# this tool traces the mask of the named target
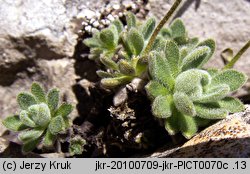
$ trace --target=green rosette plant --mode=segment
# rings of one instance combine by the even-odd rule
[[[181,49],[181,55],[185,56],[190,50],[198,45],[198,38],[189,38],[185,27],[183,23],[180,19],[175,19],[168,28],[163,28],[163,24],[168,20],[180,3],[180,0],[178,0],[173,6],[157,27],[155,18],[150,18],[143,22],[136,19],[135,15],[129,12],[126,15],[125,27],[119,19],[114,20],[109,27],[99,31],[94,31],[92,37],[84,40],[84,44],[90,48],[89,58],[98,62],[101,62],[104,66],[104,70],[98,70],[97,74],[102,78],[101,83],[105,88],[112,88],[129,83],[135,78],[147,79],[147,72],[148,56],[150,51],[163,51],[165,47],[165,40],[174,40]]]
[[[225,118],[227,114],[242,111],[245,107],[237,98],[230,97],[230,93],[238,89],[245,83],[247,79],[246,75],[235,70],[231,69],[241,56],[250,47],[250,40],[235,56],[231,55],[230,61],[222,70],[214,69],[204,69],[204,65],[210,60],[215,50],[215,42],[212,38],[201,41],[196,37],[190,38],[185,26],[181,19],[174,19],[168,27],[164,28],[164,26],[181,3],[181,0],[176,0],[168,12],[161,20],[157,26],[154,18],[150,18],[144,23],[139,22],[131,12],[127,14],[125,27],[119,20],[115,20],[110,27],[94,34],[92,38],[84,40],[85,44],[90,47],[90,58],[94,58],[105,64],[105,71],[99,70],[96,73],[102,78],[101,83],[105,88],[112,88],[129,83],[136,77],[143,79],[147,84],[145,88],[149,97],[152,101],[152,114],[164,121],[166,129],[171,136],[180,131],[187,138],[192,137],[197,131],[199,126],[203,126],[207,124],[212,120]]]
[[[70,139],[69,152],[71,156],[76,155],[81,155],[83,153],[84,149],[84,145],[86,145],[86,140],[82,138],[82,137],[78,135],[79,136],[76,136]]]
[[[164,124],[167,131],[171,135],[181,132],[186,138],[190,138],[198,131],[198,127],[205,125],[211,120],[225,118],[228,114],[242,111],[244,107],[240,100],[229,96],[231,92],[235,91],[241,87],[247,80],[247,75],[232,69],[228,69],[218,70],[214,69],[208,70],[203,69],[203,65],[210,59],[214,51],[215,45],[213,41],[209,39],[200,43],[186,54],[182,55],[182,50],[174,40],[167,40],[165,43],[165,47],[164,51],[154,51],[150,53],[149,65],[150,81],[146,86],[146,90],[152,101],[152,109],[153,115],[160,119],[164,120]]]
[[[70,125],[70,121],[69,114],[72,112],[73,108],[72,104],[62,103],[59,107],[59,90],[55,88],[50,90],[46,95],[44,90],[38,83],[34,82],[31,87],[31,93],[27,92],[21,92],[17,97],[17,101],[19,105],[21,110],[19,114],[7,117],[2,123],[8,129],[12,131],[19,132],[18,137],[21,142],[23,142],[23,151],[27,152],[31,151],[38,146],[39,143],[42,143],[43,147],[51,147],[54,143],[57,138],[58,134],[65,132]]]
[[[146,67],[142,53],[144,49],[147,44],[150,37],[155,28],[156,20],[153,18],[148,19],[147,21],[143,23],[137,20],[133,13],[128,12],[126,16],[126,26],[124,26],[120,20],[116,20],[107,28],[100,31],[94,32],[93,37],[84,40],[84,44],[90,47],[90,53],[89,58],[101,62],[105,66],[105,70],[98,70],[97,74],[102,78],[101,83],[104,87],[109,88],[114,88],[122,84],[126,84],[130,82],[133,78],[137,77],[141,77],[146,70]]]

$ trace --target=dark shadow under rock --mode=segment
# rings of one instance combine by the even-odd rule
[[[0,86],[9,86],[13,84],[19,77],[19,73],[27,72],[25,73],[30,74],[32,73],[26,70],[30,68],[32,68],[35,64],[35,62],[31,59],[27,59],[17,62],[13,65],[7,66],[8,65],[2,66],[0,66]]]
[[[149,101],[146,96],[139,93],[130,93],[127,101],[124,105],[116,107],[111,107],[109,110],[112,117],[110,123],[105,130],[103,139],[105,156],[110,157],[125,157],[134,156],[137,154],[147,154],[151,153],[158,148],[171,142],[171,139],[168,135],[164,127],[160,126],[159,122],[152,116],[151,111],[151,106]]]

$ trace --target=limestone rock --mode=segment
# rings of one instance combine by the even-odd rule
[[[0,154],[3,153],[8,146],[9,145],[9,141],[1,137],[0,138]]]

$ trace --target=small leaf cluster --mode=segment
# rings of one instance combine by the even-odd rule
[[[101,83],[104,87],[109,88],[113,88],[122,84],[128,83],[135,77],[141,77],[147,69],[145,60],[146,58],[142,56],[143,51],[155,27],[156,21],[154,18],[149,18],[146,22],[142,23],[136,19],[135,15],[130,12],[126,14],[126,26],[124,26],[120,20],[116,20],[107,28],[100,31],[95,32],[92,38],[85,39],[84,42],[90,49],[90,53],[89,58],[101,62],[105,66],[105,70],[98,70],[97,74],[102,78]]]
[[[222,70],[214,69],[205,69],[204,66],[211,58],[215,50],[215,43],[213,39],[208,39],[201,41],[195,37],[189,37],[187,30],[182,20],[177,18],[168,27],[162,28],[182,0],[176,0],[175,3],[157,26],[154,18],[150,18],[146,22],[140,23],[131,12],[126,15],[126,25],[123,25],[121,21],[115,20],[108,28],[96,32],[92,38],[84,40],[85,44],[90,47],[90,58],[100,62],[105,66],[104,70],[98,70],[97,74],[102,78],[101,83],[105,88],[112,88],[129,83],[136,77],[142,79],[148,83],[145,88],[149,97],[152,101],[152,114],[164,121],[165,127],[169,134],[173,135],[180,131],[187,138],[192,137],[197,131],[199,126],[203,126],[207,124],[212,120],[225,118],[228,113],[233,113],[243,110],[244,106],[241,101],[233,97],[229,97],[231,93],[239,88],[245,83],[247,79],[246,75],[231,68],[239,58],[250,45],[249,41],[234,57],[229,58],[232,59]]]
[[[158,50],[156,46],[155,50],[158,51],[164,51],[165,47],[165,41],[167,40],[171,40],[175,42],[179,49],[179,53],[182,60],[186,55],[195,50],[193,49],[201,46],[206,46],[210,48],[210,50],[205,51],[211,53],[207,55],[207,60],[204,60],[203,65],[210,58],[215,50],[215,43],[213,39],[208,39],[201,42],[199,42],[199,38],[195,37],[192,38],[188,36],[188,32],[183,22],[180,18],[177,18],[171,23],[169,27],[165,28],[162,28],[156,40],[156,43],[160,43],[162,44],[158,44]]]
[[[31,87],[30,92],[21,92],[17,97],[17,101],[19,105],[21,110],[19,114],[17,115],[10,116],[3,120],[3,125],[7,128],[12,131],[19,132],[18,137],[23,143],[23,151],[27,152],[33,150],[41,142],[44,147],[49,147],[53,146],[58,134],[64,132],[70,125],[70,120],[68,116],[72,112],[73,108],[72,104],[62,103],[59,107],[59,90],[55,88],[50,90],[46,95],[44,90],[38,83],[34,82]]]
[[[79,136],[74,136],[76,137],[71,138],[70,142],[69,151],[71,155],[71,156],[76,155],[80,155],[82,154],[84,150],[83,146],[86,144],[86,140]]]
[[[246,82],[247,78],[244,74],[233,69],[221,70],[212,69],[208,70],[203,69],[203,65],[210,59],[214,51],[215,45],[214,41],[210,39],[198,43],[193,49],[186,52],[188,54],[182,54],[182,48],[173,40],[166,40],[164,51],[153,51],[150,53],[149,64],[149,71],[151,78],[150,82],[147,84],[146,89],[149,96],[152,100],[152,112],[157,117],[164,120],[165,127],[169,134],[173,135],[181,131],[186,138],[190,138],[198,131],[198,126],[202,126],[209,122],[209,120],[225,118],[227,114],[241,111],[244,109],[244,105],[237,99],[229,96],[230,93],[238,89]]]

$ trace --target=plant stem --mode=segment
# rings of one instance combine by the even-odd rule
[[[242,55],[250,46],[250,39],[240,50],[233,58],[228,64],[224,66],[223,70],[229,69],[233,67],[234,65],[239,59]]]
[[[150,51],[157,36],[160,31],[165,24],[170,18],[173,14],[180,4],[182,0],[176,0],[174,4],[172,6],[168,12],[160,22],[155,29],[153,33],[150,38],[150,39],[144,51],[143,55],[146,56]]]

